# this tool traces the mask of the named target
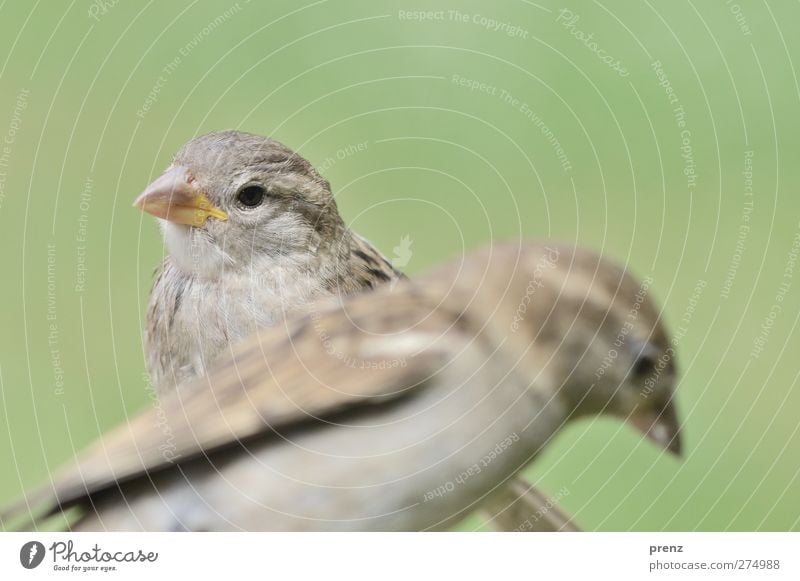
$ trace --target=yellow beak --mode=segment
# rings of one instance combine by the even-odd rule
[[[150,184],[132,205],[159,218],[175,223],[201,227],[210,216],[223,221],[228,219],[227,213],[213,205],[207,197],[194,186],[195,181],[184,167],[174,166]]]

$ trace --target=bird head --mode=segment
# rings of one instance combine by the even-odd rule
[[[267,137],[231,130],[203,135],[188,142],[178,153],[165,173],[152,182],[136,200],[133,205],[159,218],[168,251],[182,270],[201,276],[217,277],[222,268],[250,270],[252,261],[281,259],[294,260],[308,259],[324,246],[335,244],[338,232],[343,226],[328,182],[318,174],[309,162],[284,145]]]
[[[603,414],[617,416],[628,422],[661,447],[675,453],[680,453],[679,427],[673,397],[676,380],[675,352],[662,321],[661,313],[651,295],[652,279],[638,280],[625,269],[596,253],[579,248],[549,244],[493,248],[484,259],[490,266],[485,279],[486,296],[481,297],[481,302],[497,305],[494,327],[499,327],[498,340],[508,337],[504,344],[506,350],[519,349],[515,356],[538,378],[547,377],[556,401],[574,417]],[[493,253],[506,259],[489,260]]]
[[[612,414],[628,422],[659,446],[679,455],[681,449],[678,419],[673,398],[677,376],[674,349],[663,323],[662,314],[651,294],[652,278],[638,279],[617,264],[595,253],[569,247],[560,253],[557,269],[560,289],[555,303],[553,320],[559,340],[557,350],[568,356],[557,358],[568,365],[562,370],[563,383],[560,392],[576,415]]]

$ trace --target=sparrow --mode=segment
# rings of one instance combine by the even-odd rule
[[[490,246],[429,274],[347,298],[344,302],[325,301],[278,327],[265,328],[233,347],[205,377],[197,378],[188,389],[164,393],[158,409],[149,409],[109,434],[4,516],[4,520],[31,507],[39,518],[72,507],[82,514],[73,531],[369,530],[437,530],[449,528],[495,495],[503,495],[513,476],[535,459],[568,421],[603,414],[627,421],[664,449],[680,452],[679,427],[673,397],[676,378],[675,356],[655,302],[625,269],[593,252],[567,246],[507,244]]]
[[[308,161],[275,139],[233,130],[200,135],[182,147],[165,173],[152,182],[133,204],[158,218],[167,253],[156,274],[146,315],[145,357],[151,382],[160,394],[205,374],[210,363],[231,345],[259,329],[279,323],[289,313],[300,311],[315,300],[363,291],[404,276],[375,247],[347,227],[339,213],[329,184]]]
[[[145,189],[133,204],[158,218],[168,252],[156,274],[147,309],[144,349],[150,380],[160,395],[185,386],[205,373],[211,363],[231,346],[261,328],[277,325],[289,314],[302,312],[315,301],[370,290],[384,283],[395,284],[405,276],[398,270],[410,262],[412,239],[406,235],[394,249],[395,259],[390,261],[367,240],[348,229],[340,215],[330,185],[306,159],[275,139],[229,129],[200,136],[183,146],[166,171]],[[532,502],[539,502],[539,495],[531,495]],[[536,512],[538,506],[530,506],[528,512]],[[493,522],[502,527],[501,517]]]

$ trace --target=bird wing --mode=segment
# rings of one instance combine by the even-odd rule
[[[413,293],[393,293],[388,291],[356,297],[346,310],[330,307],[280,327],[263,330],[232,349],[211,374],[161,399],[159,404],[112,431],[80,455],[74,463],[57,472],[52,481],[0,515],[0,521],[30,511],[49,514],[107,488],[155,472],[255,436],[278,431],[304,422],[325,421],[333,414],[371,405],[381,405],[404,397],[419,388],[444,359],[445,344],[431,346],[418,324],[412,334],[402,332],[418,314],[422,326],[430,326],[436,317]],[[371,330],[382,332],[377,337]]]
[[[359,285],[359,289],[373,288],[383,283],[406,279],[405,275],[399,270],[373,245],[369,241],[357,234],[353,233],[351,242],[352,246],[350,256],[354,281]]]

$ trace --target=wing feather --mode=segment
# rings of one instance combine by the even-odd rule
[[[431,336],[419,330],[421,326],[436,326],[436,315],[410,292],[395,293],[387,289],[377,301],[375,295],[362,295],[349,302],[347,310],[327,308],[280,327],[263,330],[233,348],[210,374],[161,399],[159,406],[146,411],[106,435],[53,477],[53,482],[32,493],[0,516],[3,521],[32,509],[47,515],[117,484],[150,474],[240,441],[308,421],[324,421],[334,414],[361,406],[388,403],[418,389],[444,359],[447,342],[431,340]],[[405,332],[417,316],[419,322],[414,333]],[[393,333],[404,338],[402,348],[392,338]],[[380,338],[369,331],[380,329]]]

